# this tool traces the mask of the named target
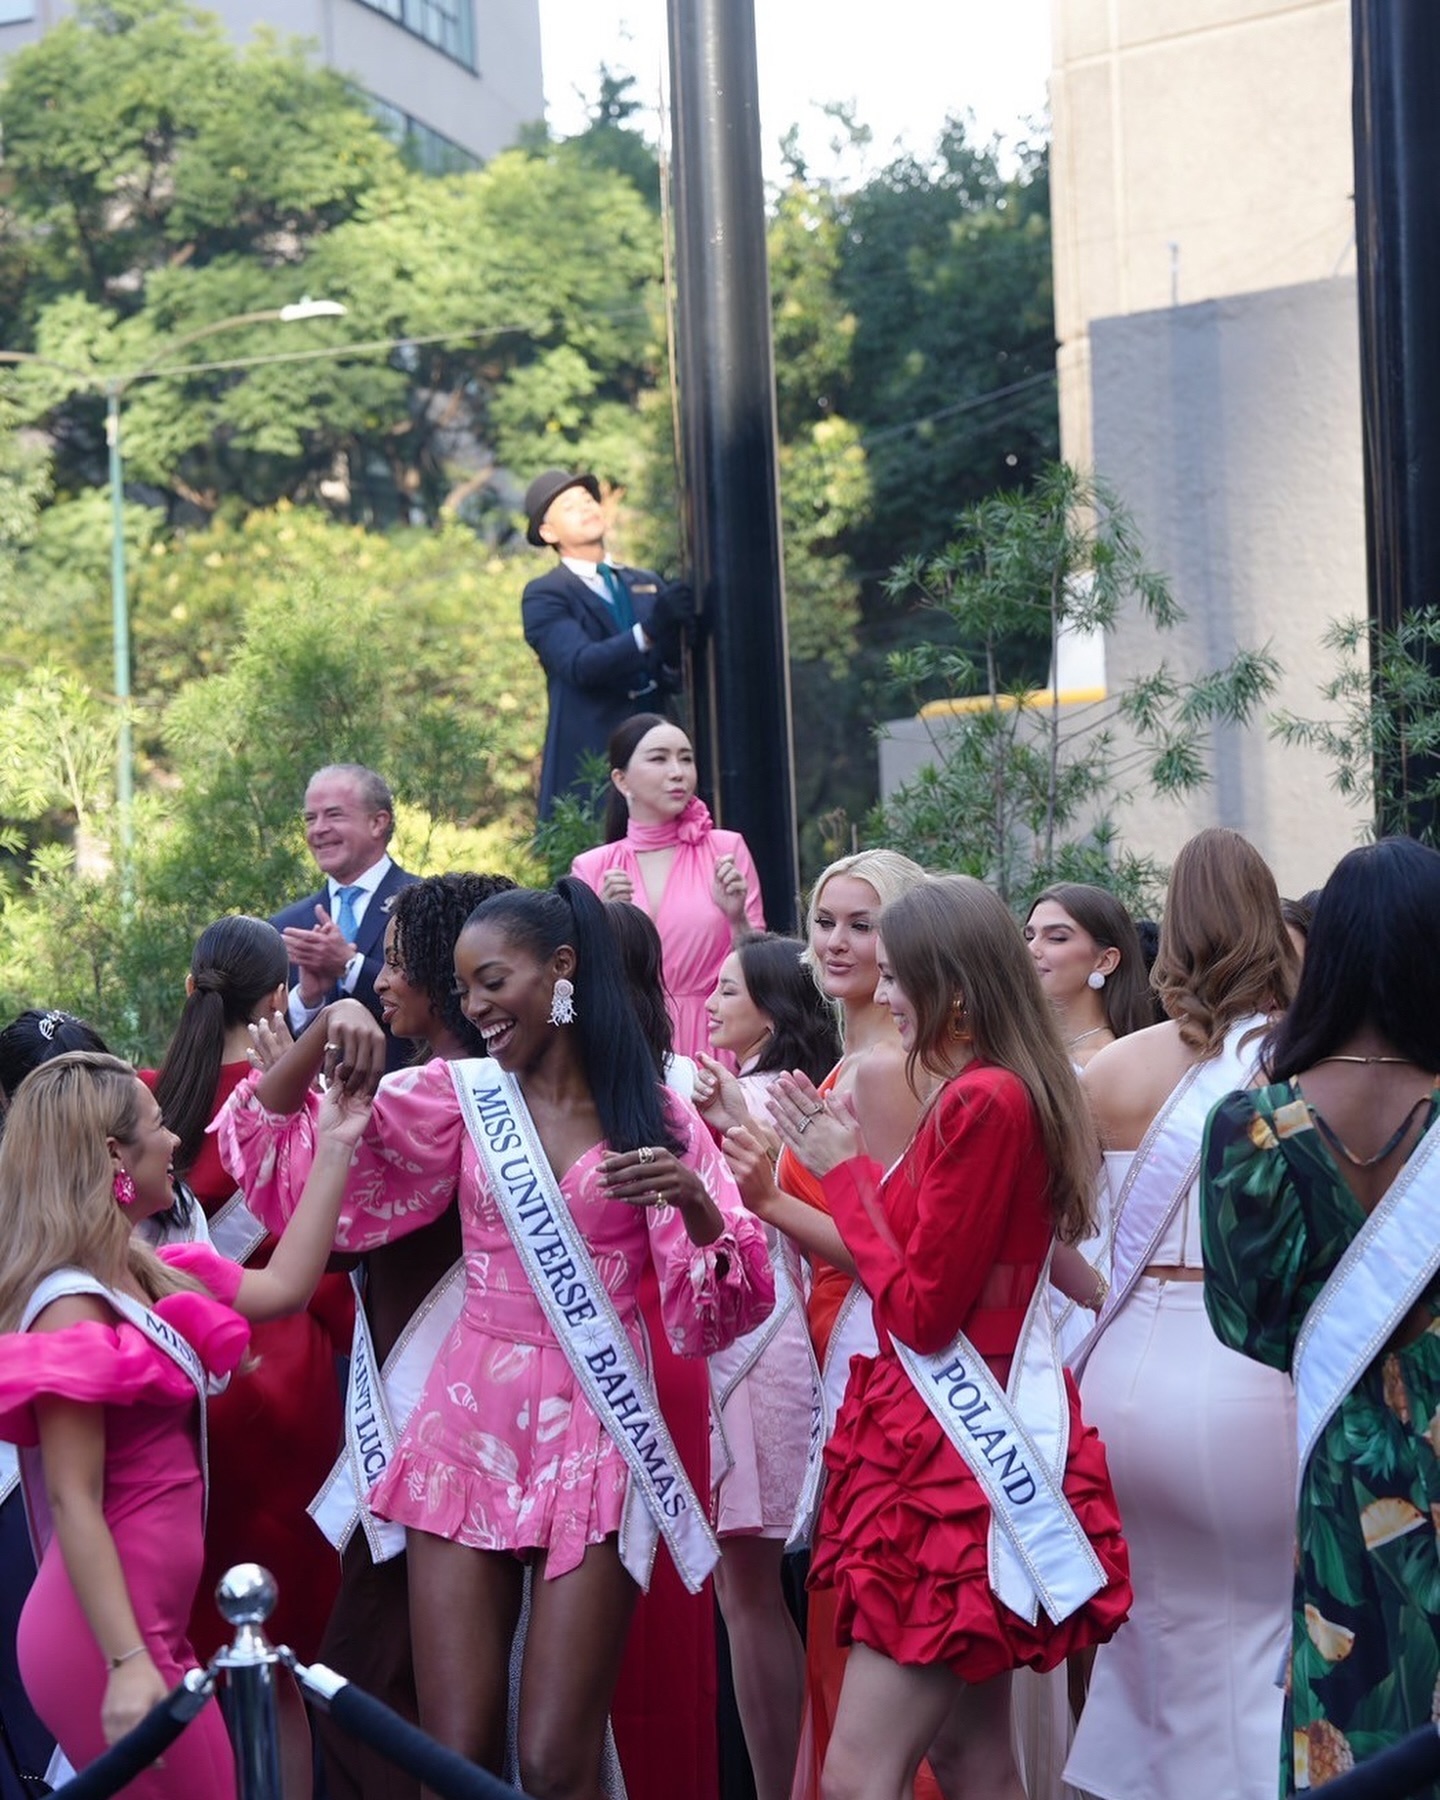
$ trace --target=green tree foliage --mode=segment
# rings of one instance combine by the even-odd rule
[[[403,800],[396,852],[421,873],[459,865],[535,873],[520,850],[542,715],[533,660],[519,639],[514,572],[501,562],[477,567],[472,538],[458,529],[386,540],[306,514],[253,515],[241,531],[208,533],[206,578],[246,594],[237,636],[211,673],[179,646],[182,618],[167,649],[159,631],[152,640],[175,685],[155,684],[142,711],[142,738],[164,777],[142,786],[137,804],[132,905],[124,904],[115,868],[95,863],[96,831],[109,824],[115,717],[76,679],[42,670],[18,687],[0,716],[0,812],[31,829],[67,819],[72,831],[33,842],[10,880],[0,917],[0,1011],[40,1001],[80,1011],[129,1052],[157,1055],[175,1011],[175,977],[203,925],[228,909],[268,914],[313,883],[299,822],[299,801],[309,772],[329,760],[359,760],[382,768]],[[161,591],[172,574],[205,616],[206,583],[187,580],[193,541],[158,558],[150,577]],[[485,712],[474,706],[468,674],[487,660],[501,680]]]
[[[1098,703],[1065,703],[1057,690],[1035,691],[1027,676],[1013,673],[1027,642],[1044,641],[1056,669],[1064,635],[1103,636],[1142,621],[1162,633],[1182,618],[1163,577],[1147,567],[1133,523],[1107,485],[1052,464],[1027,489],[1004,492],[962,512],[944,549],[907,560],[890,578],[897,593],[911,592],[949,619],[960,642],[979,646],[975,654],[926,644],[895,655],[891,671],[917,701],[938,681],[948,699],[930,710],[936,759],[893,795],[874,820],[878,838],[929,866],[979,876],[1019,906],[1054,879],[1098,880],[1138,904],[1153,898],[1163,873],[1150,859],[1119,850],[1115,813],[1137,786],[1177,797],[1205,784],[1208,731],[1215,723],[1244,723],[1272,689],[1279,669],[1269,649],[1239,649],[1223,668],[1183,678],[1165,661]]]
[[[1282,742],[1319,752],[1332,762],[1332,785],[1359,812],[1363,837],[1395,833],[1440,847],[1440,627],[1440,608],[1426,607],[1406,615],[1395,630],[1379,630],[1372,622],[1352,619],[1331,623],[1323,641],[1336,657],[1337,672],[1320,690],[1327,711],[1321,718],[1305,718],[1287,711],[1272,716],[1271,730]]]

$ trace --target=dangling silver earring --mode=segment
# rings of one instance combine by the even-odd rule
[[[1091,971],[1087,978],[1087,984],[1090,989],[1097,991],[1103,989],[1106,984],[1106,975],[1098,969]]]
[[[574,990],[573,984],[568,978],[562,977],[556,980],[553,987],[548,1021],[555,1027],[572,1024],[577,1016],[573,1000]]]

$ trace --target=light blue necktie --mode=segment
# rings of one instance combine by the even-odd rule
[[[358,924],[354,909],[354,902],[365,891],[360,885],[338,887],[337,894],[339,904],[337,909],[336,922],[343,939],[348,943],[355,943]]]

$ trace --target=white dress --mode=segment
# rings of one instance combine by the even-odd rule
[[[1106,1800],[1276,1800],[1283,1695],[1276,1684],[1289,1641],[1294,1555],[1296,1424],[1291,1380],[1220,1345],[1208,1322],[1201,1283],[1142,1276],[1096,1347],[1081,1382],[1084,1412],[1105,1443],[1130,1555],[1135,1599],[1130,1619],[1097,1654],[1092,1682],[1064,1776],[1069,1784]],[[1201,1268],[1198,1209],[1193,1188],[1151,1259],[1158,1264]],[[1134,1153],[1105,1155],[1112,1207]]]

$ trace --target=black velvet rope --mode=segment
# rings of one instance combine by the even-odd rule
[[[198,1672],[177,1686],[149,1712],[141,1722],[71,1780],[53,1791],[64,1800],[107,1800],[159,1758],[206,1705],[212,1691],[204,1676]]]
[[[345,1730],[447,1800],[527,1800],[520,1791],[456,1753],[436,1743],[421,1730],[354,1685],[342,1681],[320,1665],[310,1669],[296,1663],[293,1670],[307,1697],[320,1703]]]

